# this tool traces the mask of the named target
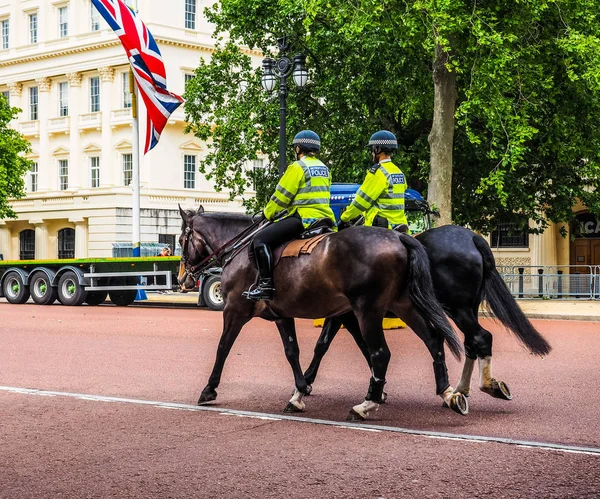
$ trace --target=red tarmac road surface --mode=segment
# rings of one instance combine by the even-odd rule
[[[0,304],[0,391],[0,498],[57,497],[299,497],[600,497],[600,454],[541,449],[497,443],[452,440],[278,420],[138,404],[13,392],[8,387],[194,405],[210,374],[221,329],[221,314],[195,309],[36,306]],[[370,424],[457,434],[498,437],[600,449],[600,372],[596,353],[600,350],[600,322],[534,321],[555,349],[545,360],[529,355],[514,339],[490,320],[483,321],[494,334],[494,376],[507,382],[515,397],[510,403],[479,393],[475,374],[469,415],[463,417],[442,408],[435,391],[431,360],[424,346],[409,329],[386,332],[392,355],[386,388],[390,399],[372,419]],[[275,325],[256,319],[246,326],[231,351],[218,392],[217,407],[281,415],[294,384]],[[364,400],[370,372],[349,335],[341,331],[325,358],[303,417],[343,422],[351,406]],[[297,321],[303,368],[308,366],[319,331],[310,321]],[[448,358],[451,381],[457,382],[462,364]]]

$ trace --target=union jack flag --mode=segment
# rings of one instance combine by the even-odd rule
[[[133,10],[120,0],[92,0],[93,4],[104,19],[115,32],[121,41],[132,67],[134,76],[143,99],[146,105],[148,120],[144,155],[156,146],[169,117],[184,101],[181,97],[168,91],[166,87],[166,72],[161,53],[152,35],[145,25],[137,18]]]

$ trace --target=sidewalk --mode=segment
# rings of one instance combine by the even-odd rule
[[[578,320],[600,322],[600,301],[582,300],[516,300],[529,319]],[[148,301],[152,303],[192,304],[196,304],[198,299],[198,292],[180,293],[175,293],[165,294],[148,293]]]

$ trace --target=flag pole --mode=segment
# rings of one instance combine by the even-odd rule
[[[132,144],[132,187],[133,191],[132,196],[132,256],[137,257],[141,256],[140,238],[140,170],[139,166],[140,162],[139,129],[139,123],[137,99],[137,90],[134,78],[133,71],[130,70],[130,89],[132,97],[132,133],[133,137]]]

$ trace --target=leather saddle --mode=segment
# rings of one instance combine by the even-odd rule
[[[330,233],[333,233],[334,222],[329,218],[323,218],[317,220],[307,227],[300,235],[297,239],[285,242],[276,247],[272,248],[274,263],[273,267],[276,267],[282,257],[298,257],[303,254],[310,254],[315,247]],[[254,264],[253,244],[249,243],[248,254],[250,261]]]

